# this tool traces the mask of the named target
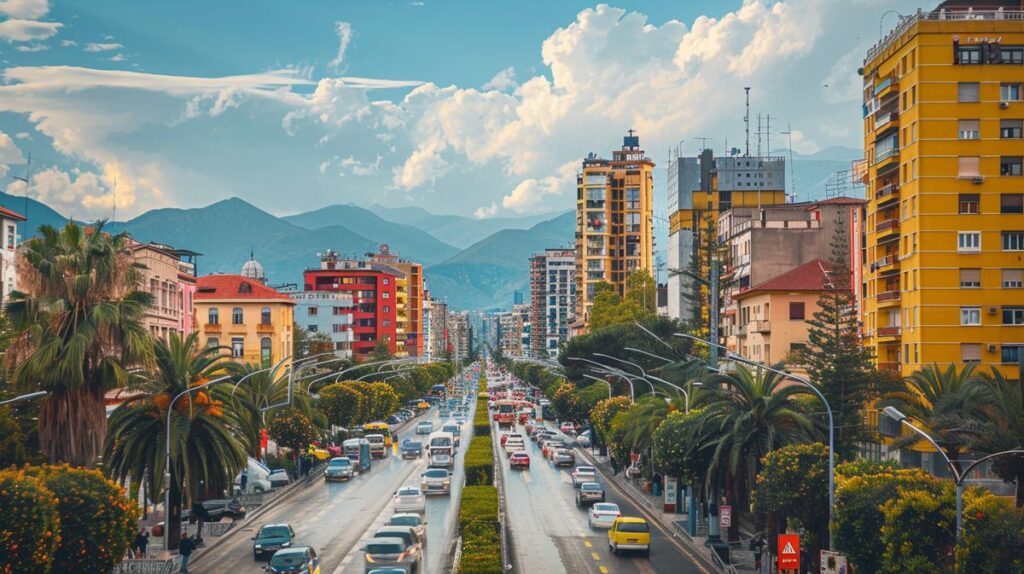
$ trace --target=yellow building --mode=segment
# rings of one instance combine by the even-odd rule
[[[207,345],[223,347],[238,362],[259,364],[268,367],[284,359],[290,364],[293,345],[294,302],[289,296],[263,284],[258,280],[238,275],[209,275],[197,279],[197,289],[194,299],[196,328]]]
[[[424,293],[423,269],[421,264],[401,259],[397,254],[391,253],[388,244],[382,244],[378,253],[368,254],[371,261],[388,265],[402,273],[395,274],[396,298],[395,302],[396,312],[396,348],[395,355],[399,357],[417,357],[424,356],[424,323],[423,319]]]
[[[1024,106],[1020,96],[1024,75],[1024,16],[1020,2],[990,2],[986,8],[967,8],[962,0],[948,0],[934,10],[903,17],[898,26],[867,54],[864,67],[864,118],[867,203],[863,299],[864,340],[875,354],[878,365],[907,375],[929,364],[981,362],[1017,379],[1018,350],[1024,345],[1024,180],[1022,173]]]
[[[639,146],[639,137],[630,129],[621,149],[612,151],[612,160],[597,158],[592,154],[582,162],[582,171],[578,177],[576,247],[576,306],[574,332],[583,332],[588,321],[596,285],[601,282],[608,282],[614,286],[619,295],[623,295],[627,277],[638,269],[653,273],[653,234],[652,223],[653,169],[655,165]]]

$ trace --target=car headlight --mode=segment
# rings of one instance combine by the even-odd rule
[[[285,542],[280,546],[284,547],[288,547],[290,546],[290,542]]]
[[[446,486],[450,485],[450,480],[447,480],[443,481],[443,484]]]
[[[260,544],[255,544],[254,548],[258,550],[262,549],[262,545]]]

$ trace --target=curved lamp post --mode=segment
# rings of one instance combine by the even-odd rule
[[[613,391],[611,383],[606,380],[589,374],[583,373],[582,376],[590,379],[604,383],[608,386],[609,395],[609,399],[612,398],[612,393]]]
[[[47,395],[49,393],[46,391],[37,391],[30,393],[26,394],[2,401],[0,401],[0,405],[4,405],[26,400],[29,400]]]
[[[569,360],[574,360],[589,363],[600,368],[598,372],[600,372],[617,376],[626,380],[630,387],[631,397],[631,403],[635,403],[635,389],[632,381],[628,378],[619,373],[614,372],[612,369],[602,363],[589,359],[581,357],[568,357]]]

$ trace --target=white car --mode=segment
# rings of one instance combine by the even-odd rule
[[[602,502],[594,503],[588,514],[589,525],[591,529],[604,528],[610,528],[615,519],[621,515],[618,505],[614,503]]]
[[[441,468],[431,468],[422,473],[421,478],[421,488],[424,494],[432,493],[445,494],[450,494],[451,475],[447,469]]]
[[[579,488],[580,485],[585,482],[597,482],[597,476],[595,467],[591,466],[576,466],[571,474],[572,478],[572,483],[575,488]]]
[[[416,430],[416,434],[423,435],[423,434],[430,435],[433,431],[433,421],[420,421],[417,425]]]
[[[419,513],[421,514],[425,512],[425,497],[422,490],[418,487],[412,486],[406,486],[399,489],[394,496],[394,509],[396,513]]]
[[[505,448],[506,453],[510,455],[516,452],[521,452],[525,450],[524,442],[521,436],[513,436],[506,441]]]

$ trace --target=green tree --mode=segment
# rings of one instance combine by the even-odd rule
[[[386,382],[374,382],[369,385],[372,401],[372,407],[371,418],[375,420],[384,420],[398,409],[401,403],[398,395],[392,387]]]
[[[394,356],[390,349],[390,342],[386,336],[378,338],[373,350],[370,354],[370,361],[373,362],[386,361],[392,359]]]
[[[0,472],[0,556],[0,571],[5,573],[46,574],[50,572],[60,541],[60,518],[57,499],[38,477],[21,471],[6,470]]]
[[[14,368],[12,380],[16,389],[25,392],[45,390],[50,393],[42,402],[38,423],[40,447],[50,462],[67,462],[77,466],[90,466],[102,450],[107,428],[104,393],[128,381],[125,365],[144,365],[152,355],[152,339],[141,323],[152,296],[137,289],[141,276],[126,251],[126,234],[112,236],[103,231],[103,222],[89,229],[70,222],[60,231],[48,226],[40,226],[40,235],[24,243],[18,255],[19,284],[22,290],[12,293],[5,309],[17,334],[5,357]]]
[[[612,434],[621,438],[623,442],[622,446],[630,452],[641,453],[648,453],[656,430],[671,410],[676,410],[674,406],[665,402],[664,398],[656,395],[644,395],[633,405],[625,411],[615,416],[612,422]],[[651,457],[647,456],[644,468],[645,475],[650,476],[653,469]]]
[[[953,485],[946,481],[934,481],[927,490],[904,490],[893,502],[882,507],[884,519],[880,538],[885,541],[881,574],[937,574],[953,572],[953,548],[955,537],[955,517]]]
[[[861,318],[852,284],[849,261],[851,247],[843,217],[839,216],[835,225],[836,230],[831,241],[832,252],[828,269],[823,269],[825,287],[818,300],[819,309],[808,322],[808,346],[796,356],[806,367],[812,381],[817,384],[828,401],[833,413],[835,429],[835,447],[841,461],[855,458],[859,443],[874,440],[874,432],[865,422],[864,410],[879,394],[878,385],[885,379],[873,371],[870,350],[861,343]]]
[[[623,302],[629,304],[636,313],[640,315],[637,320],[645,319],[655,315],[657,310],[657,286],[653,276],[646,270],[638,270],[629,275],[626,280]]]
[[[279,445],[291,449],[294,456],[305,450],[309,444],[320,437],[317,429],[310,419],[294,408],[286,408],[277,412],[271,417],[268,427],[269,434]]]
[[[963,541],[957,550],[957,560],[960,571],[982,574],[1024,574],[1024,515],[1005,500],[988,493],[977,495],[969,491],[965,498],[963,527],[964,531]]]
[[[5,468],[13,466],[19,466],[25,463],[27,458],[25,446],[26,439],[17,420],[11,414],[11,409],[7,407],[0,407],[0,468]]]
[[[232,479],[245,465],[245,450],[237,435],[238,422],[235,414],[220,401],[212,398],[208,389],[194,391],[178,399],[172,412],[168,414],[172,399],[187,389],[204,384],[223,369],[227,359],[217,349],[200,345],[197,332],[184,337],[172,332],[168,341],[158,340],[154,348],[155,364],[151,373],[130,386],[133,392],[110,416],[110,431],[103,449],[105,471],[118,482],[143,487],[150,498],[156,498],[162,490],[166,461],[166,421],[171,417],[171,489],[170,493],[171,517],[168,530],[169,548],[176,549],[180,530],[178,526],[183,492],[191,500],[200,500],[205,492],[220,494],[230,486]]]
[[[968,413],[962,418],[960,426],[967,438],[971,451],[982,454],[993,454],[1013,449],[1021,449],[1024,444],[1024,382],[1007,380],[1000,371],[993,369],[992,375],[985,374],[974,386],[979,393],[971,399],[977,411]],[[1015,505],[1020,510],[1024,505],[1024,455],[1003,455],[992,460],[992,470],[1005,482],[1016,484]]]
[[[363,415],[364,407],[363,403],[364,399],[363,394],[356,390],[350,385],[343,383],[337,383],[326,386],[320,390],[317,406],[324,413],[331,424],[346,428],[351,428],[365,419]]]
[[[589,417],[594,429],[594,437],[595,443],[603,448],[608,445],[608,441],[611,435],[611,424],[616,415],[629,409],[631,403],[628,397],[621,396],[617,396],[599,401],[590,412]]]
[[[289,393],[289,365],[283,360],[269,368],[255,363],[244,364],[228,362],[224,370],[233,375],[236,384],[216,387],[212,390],[212,395],[230,406],[231,421],[248,455],[254,458],[260,458],[262,433],[264,426],[264,410],[272,406],[286,404],[291,398],[291,405],[320,426],[326,425],[326,419],[315,408],[312,400],[301,383],[296,383]]]
[[[594,330],[621,324],[629,324],[652,317],[656,310],[656,289],[653,279],[647,271],[641,270],[635,272],[628,277],[625,290],[626,294],[625,298],[618,295],[612,285],[604,282],[597,284],[589,320],[589,329]]]

